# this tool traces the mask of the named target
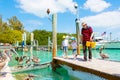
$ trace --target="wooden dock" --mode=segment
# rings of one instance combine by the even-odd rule
[[[12,76],[11,70],[7,65],[1,72],[1,74],[3,73],[5,75],[1,75],[0,76],[0,80],[16,80],[13,75]]]
[[[54,57],[53,60],[53,69],[54,69],[59,65],[66,65],[70,67],[74,70],[78,70],[94,74],[98,76],[100,76],[107,79],[112,80],[120,80],[120,62],[116,62],[105,60],[97,59],[93,58],[92,61],[83,61],[83,57],[82,56],[78,56],[76,60],[73,60],[73,56],[69,56],[68,59],[67,59],[60,57]]]

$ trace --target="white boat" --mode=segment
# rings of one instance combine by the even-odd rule
[[[96,47],[96,49],[98,49],[103,46],[104,46],[105,49],[120,49],[120,41],[112,41],[104,40],[103,37],[95,37]]]
[[[106,42],[104,46],[105,46],[105,49],[120,49],[120,41],[109,41],[111,42]]]

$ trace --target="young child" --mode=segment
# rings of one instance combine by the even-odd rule
[[[63,53],[63,57],[67,58],[68,56],[68,45],[69,47],[68,37],[64,36],[63,37],[64,40],[62,41]]]
[[[72,38],[72,44],[71,42],[72,49],[72,53],[74,57],[75,60],[77,56],[76,49],[77,51],[77,43],[75,38]]]

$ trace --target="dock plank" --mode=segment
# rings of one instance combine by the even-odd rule
[[[106,60],[97,59],[93,58],[92,61],[83,61],[83,56],[78,56],[76,60],[73,60],[73,56],[68,56],[68,59],[67,59],[60,57],[54,57],[53,60],[55,63],[56,64],[68,65],[69,66],[76,70],[78,70],[88,72],[102,77],[106,78],[110,80],[120,80],[120,62],[117,62]]]

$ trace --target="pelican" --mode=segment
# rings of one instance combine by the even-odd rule
[[[102,59],[106,59],[110,57],[107,55],[108,54],[102,53],[103,48],[100,48],[100,52],[99,52]]]
[[[27,61],[26,59],[26,64],[29,64],[31,59],[28,57]]]
[[[5,57],[1,51],[0,52],[0,72],[1,70],[5,65],[7,60],[6,55]]]
[[[18,54],[13,47],[12,49],[11,47],[10,51],[14,53],[18,56]]]
[[[12,54],[9,52],[13,51],[11,52],[14,53],[18,55],[16,51],[15,53],[15,51],[12,47],[11,49],[6,49],[1,52],[0,50],[0,74],[4,73],[2,71],[2,70],[5,70],[3,69],[7,67],[10,60],[11,60]]]
[[[19,57],[15,57],[15,60],[19,62],[20,63],[24,62],[23,61],[23,59],[24,59],[28,56],[23,56]]]
[[[3,52],[0,52],[1,56],[0,62],[1,60],[0,65],[0,74],[5,73],[1,71],[3,70],[7,67],[9,62],[11,59],[11,57],[8,50],[6,50],[2,53]]]
[[[27,77],[23,80],[34,80],[32,78],[28,77]]]
[[[32,74],[27,74],[29,75],[23,80],[33,80],[34,76],[35,77],[37,76]]]
[[[39,63],[40,62],[39,58],[38,58],[34,56],[33,57],[32,61],[36,63]]]
[[[36,77],[36,75],[30,74],[28,74],[28,78],[29,77],[31,78]]]

